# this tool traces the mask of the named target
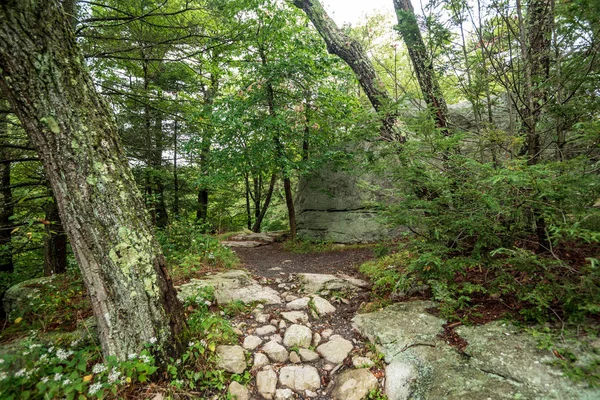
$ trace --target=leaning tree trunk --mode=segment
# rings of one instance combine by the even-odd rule
[[[405,138],[397,127],[397,113],[391,110],[393,102],[383,85],[374,68],[359,42],[343,33],[326,13],[319,0],[294,0],[293,4],[304,11],[326,43],[328,52],[341,58],[350,66],[373,107],[377,111],[383,113],[381,132],[381,136],[384,140],[404,142]]]
[[[448,112],[446,103],[433,70],[433,63],[427,53],[425,45],[419,29],[412,4],[410,0],[394,0],[394,7],[396,11],[398,23],[397,29],[406,45],[413,65],[422,94],[426,103],[433,111],[437,127],[447,134],[447,118]]]
[[[57,1],[9,0],[0,3],[0,84],[39,154],[57,201],[62,219],[86,284],[97,321],[100,339],[105,356],[113,355],[122,360],[130,353],[139,352],[151,338],[156,338],[157,360],[163,363],[169,356],[177,356],[184,348],[186,326],[182,306],[167,272],[164,258],[153,234],[142,199],[119,142],[116,125],[110,114],[109,107],[97,93],[91,78],[85,68],[85,61],[78,50],[70,24]]]

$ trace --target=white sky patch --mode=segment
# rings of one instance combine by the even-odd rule
[[[328,13],[334,20],[338,26],[342,26],[345,23],[349,23],[353,25],[357,25],[365,15],[370,15],[379,12],[394,14],[393,1],[391,0],[322,0],[322,3]]]

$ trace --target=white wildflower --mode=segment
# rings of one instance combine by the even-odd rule
[[[56,353],[56,356],[61,360],[65,360],[73,354],[74,354],[73,351],[69,351],[61,349],[58,349]]]
[[[15,373],[15,377],[20,377],[24,376],[27,371],[24,367],[23,369],[20,370]]]
[[[211,259],[215,259],[215,255],[213,253],[209,253],[208,258]]]
[[[151,362],[151,358],[147,355],[142,355],[141,354],[140,359],[143,363],[149,363]]]
[[[207,347],[207,343],[203,338],[200,342],[200,343],[203,347]]]
[[[50,377],[46,376],[42,378],[41,381],[43,383],[47,383],[49,380],[49,378]]]
[[[104,364],[98,363],[93,366],[92,371],[94,374],[98,374],[103,372],[107,370],[107,368]]]
[[[77,338],[75,341],[74,339],[71,343],[71,347],[76,347],[79,343],[80,342]]]
[[[121,373],[122,372],[117,371],[114,367],[107,379],[109,384],[110,382],[111,384],[115,382],[120,379]]]
[[[31,344],[29,347],[30,350],[32,350],[36,348],[40,348],[41,346],[41,344]]]
[[[150,344],[155,344],[157,342],[157,338],[155,337],[151,337],[149,340]]]
[[[130,360],[134,360],[133,359],[137,358],[137,354],[135,353],[131,353],[128,355],[128,359]]]
[[[65,386],[71,383],[72,382],[71,380],[67,378],[67,379],[64,380],[62,384],[64,385],[62,386]]]
[[[193,347],[195,343],[192,341],[191,341],[188,343],[188,347]]]
[[[48,348],[48,353],[52,353],[54,350],[54,346],[50,346],[52,347]]]
[[[0,381],[2,381],[6,379],[7,377],[7,373],[5,372],[0,372]]]
[[[91,395],[93,395],[97,392],[102,388],[102,384],[100,383],[93,383],[89,388],[88,393]]]
[[[61,380],[63,375],[60,373],[56,373],[54,376],[53,380],[55,381],[59,381]]]
[[[0,364],[2,364],[6,361],[4,359],[0,358]]]
[[[44,362],[48,359],[48,355],[46,354],[42,354],[39,359],[39,361]]]

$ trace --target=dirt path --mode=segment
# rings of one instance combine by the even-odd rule
[[[372,248],[356,248],[317,253],[297,254],[284,250],[280,242],[253,248],[234,248],[242,263],[242,267],[247,269],[253,274],[260,277],[275,278],[285,275],[300,273],[310,273],[333,274],[340,273],[358,276],[358,267],[364,262],[374,258]]]

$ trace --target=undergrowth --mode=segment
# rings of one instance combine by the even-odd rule
[[[158,232],[157,236],[171,270],[173,279],[177,282],[188,280],[193,277],[198,277],[204,272],[229,268],[238,265],[239,259],[231,250],[221,245],[217,238],[203,233],[203,227],[192,223],[175,222],[163,230]]]
[[[234,380],[246,385],[251,378],[250,373],[232,374],[216,368],[218,345],[237,343],[237,336],[225,316],[240,312],[240,305],[236,304],[224,310],[214,307],[214,290],[209,287],[200,289],[196,296],[187,300],[185,305],[188,312],[188,324],[190,331],[190,340],[184,353],[177,359],[170,359],[163,373],[160,373],[153,356],[155,340],[151,339],[139,352],[128,355],[127,360],[119,361],[113,357],[103,358],[94,328],[72,334],[59,332],[42,335],[38,330],[31,330],[26,338],[11,345],[4,345],[0,354],[0,391],[3,399],[54,398],[79,399],[102,398],[116,399],[141,396],[141,393],[160,393],[169,398],[207,398],[211,396],[227,399],[226,386]]]

